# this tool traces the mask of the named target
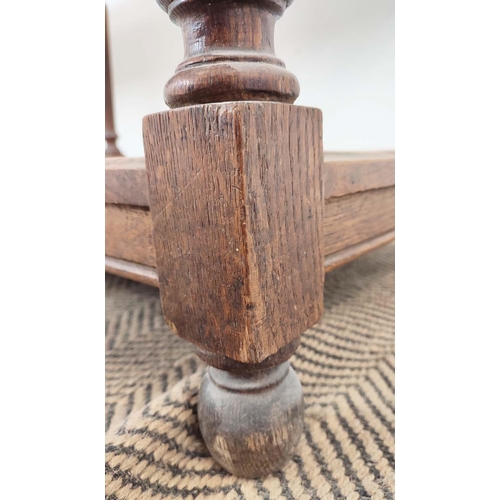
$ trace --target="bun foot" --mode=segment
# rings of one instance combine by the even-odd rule
[[[304,413],[304,407],[302,389],[299,379],[288,361],[276,367],[244,373],[229,372],[210,367],[204,377],[201,385],[198,402],[198,414],[201,433],[212,456],[224,469],[239,477],[250,478],[262,477],[281,469],[293,455],[302,433]]]

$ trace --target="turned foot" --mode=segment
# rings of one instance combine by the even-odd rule
[[[250,478],[262,477],[274,471],[281,469],[292,456],[299,441],[303,426],[304,406],[301,384],[289,361],[278,366],[249,373],[233,373],[210,367],[203,378],[198,401],[198,411],[201,433],[212,456],[224,468],[236,476]]]

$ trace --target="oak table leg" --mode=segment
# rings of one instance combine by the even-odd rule
[[[105,140],[106,144],[105,157],[123,156],[116,145],[117,137],[114,126],[113,104],[111,74],[108,36],[107,21],[107,6],[105,9]]]
[[[300,383],[288,360],[300,343],[300,334],[319,320],[323,306],[322,177],[322,119],[320,110],[292,105],[299,91],[297,80],[274,54],[273,39],[274,23],[292,1],[278,0],[245,1],[159,0],[160,4],[182,28],[187,56],[165,88],[165,100],[173,109],[144,117],[143,128],[146,164],[161,299],[164,316],[177,334],[197,345],[201,358],[210,365],[200,389],[198,413],[202,435],[213,457],[227,470],[242,477],[259,477],[281,468],[293,454],[303,427],[303,397]]]

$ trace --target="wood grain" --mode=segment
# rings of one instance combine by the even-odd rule
[[[395,182],[395,156],[393,152],[339,153],[325,152],[324,157],[323,174],[324,196],[326,201],[332,197],[337,197],[358,192],[393,186]],[[132,158],[125,158],[107,158],[105,163],[106,173],[105,177],[106,183],[105,202],[109,203],[149,207],[149,198],[145,167],[145,161],[144,157]]]
[[[343,153],[325,153],[324,159],[325,165],[323,176],[325,191],[324,195],[326,200],[332,198],[369,190],[393,186],[395,183],[395,157],[393,152],[372,152],[370,153],[359,153],[355,154]]]
[[[372,190],[329,200],[324,209],[323,224],[325,269],[330,270],[394,238],[394,211],[395,207],[394,186],[386,190]],[[138,244],[142,246],[141,254],[149,251],[151,254],[142,256],[143,262],[153,262],[152,269],[156,268],[153,246],[145,246],[138,240],[136,243],[126,243],[130,245]],[[140,231],[144,234],[149,234],[153,231],[150,217],[134,218],[135,224],[145,225]],[[112,233],[107,233],[105,238],[115,238],[122,239],[127,236],[118,229]],[[115,212],[108,211],[107,217],[115,217],[115,213],[122,219],[121,211]],[[121,207],[122,211],[133,210],[133,207]],[[114,246],[122,247],[127,245],[122,242]],[[126,226],[120,224],[122,230],[127,231]],[[143,281],[138,274],[137,281]],[[130,249],[135,255],[139,253]],[[382,238],[381,244],[377,238]],[[118,256],[111,254],[107,254],[114,257]]]
[[[324,263],[325,272],[328,272],[349,262],[377,248],[394,240],[395,238],[395,231],[391,230],[386,233],[381,234],[339,250],[336,252],[326,255]]]
[[[105,247],[105,252],[107,256],[113,257],[141,264],[152,267],[156,267],[156,261],[151,230],[152,228],[149,210],[135,207],[125,207],[113,205],[106,205],[105,224],[105,234],[106,238]]]
[[[259,363],[296,339],[319,319],[322,309],[323,288],[322,201],[321,168],[322,161],[321,114],[319,110],[277,103],[233,102],[183,108],[145,117],[143,125],[154,239],[163,309],[167,319],[173,323],[179,335],[203,349],[242,363]]]
[[[143,207],[149,207],[149,196],[146,175],[144,158],[106,158],[105,165],[105,203],[110,204],[127,205]]]
[[[395,230],[378,235],[340,250],[336,252],[325,255],[324,264],[325,273],[343,265],[395,239]],[[106,272],[120,276],[158,288],[159,287],[158,276],[156,268],[142,265],[110,257],[106,257]],[[223,368],[226,364],[217,363],[218,360],[212,355],[200,352],[200,356],[209,364],[216,367]],[[286,352],[283,359],[289,359]],[[294,352],[295,348],[290,350]]]
[[[331,198],[324,208],[323,230],[326,255],[337,252],[348,247],[393,230],[395,226],[394,215],[395,187],[390,187],[368,192],[363,192],[336,198]]]

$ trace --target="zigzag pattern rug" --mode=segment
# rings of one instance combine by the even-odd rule
[[[210,457],[201,438],[197,421],[197,392],[206,366],[195,356],[193,347],[173,334],[162,318],[159,297],[156,289],[113,276],[106,276],[106,500],[158,499],[218,500],[257,499],[394,499],[394,433],[395,427],[394,360],[394,244],[389,244],[326,275],[325,284],[325,312],[321,322],[303,334],[301,346],[290,360],[303,384],[306,407],[304,432],[295,456],[283,471],[259,480],[239,479],[222,470]]]

